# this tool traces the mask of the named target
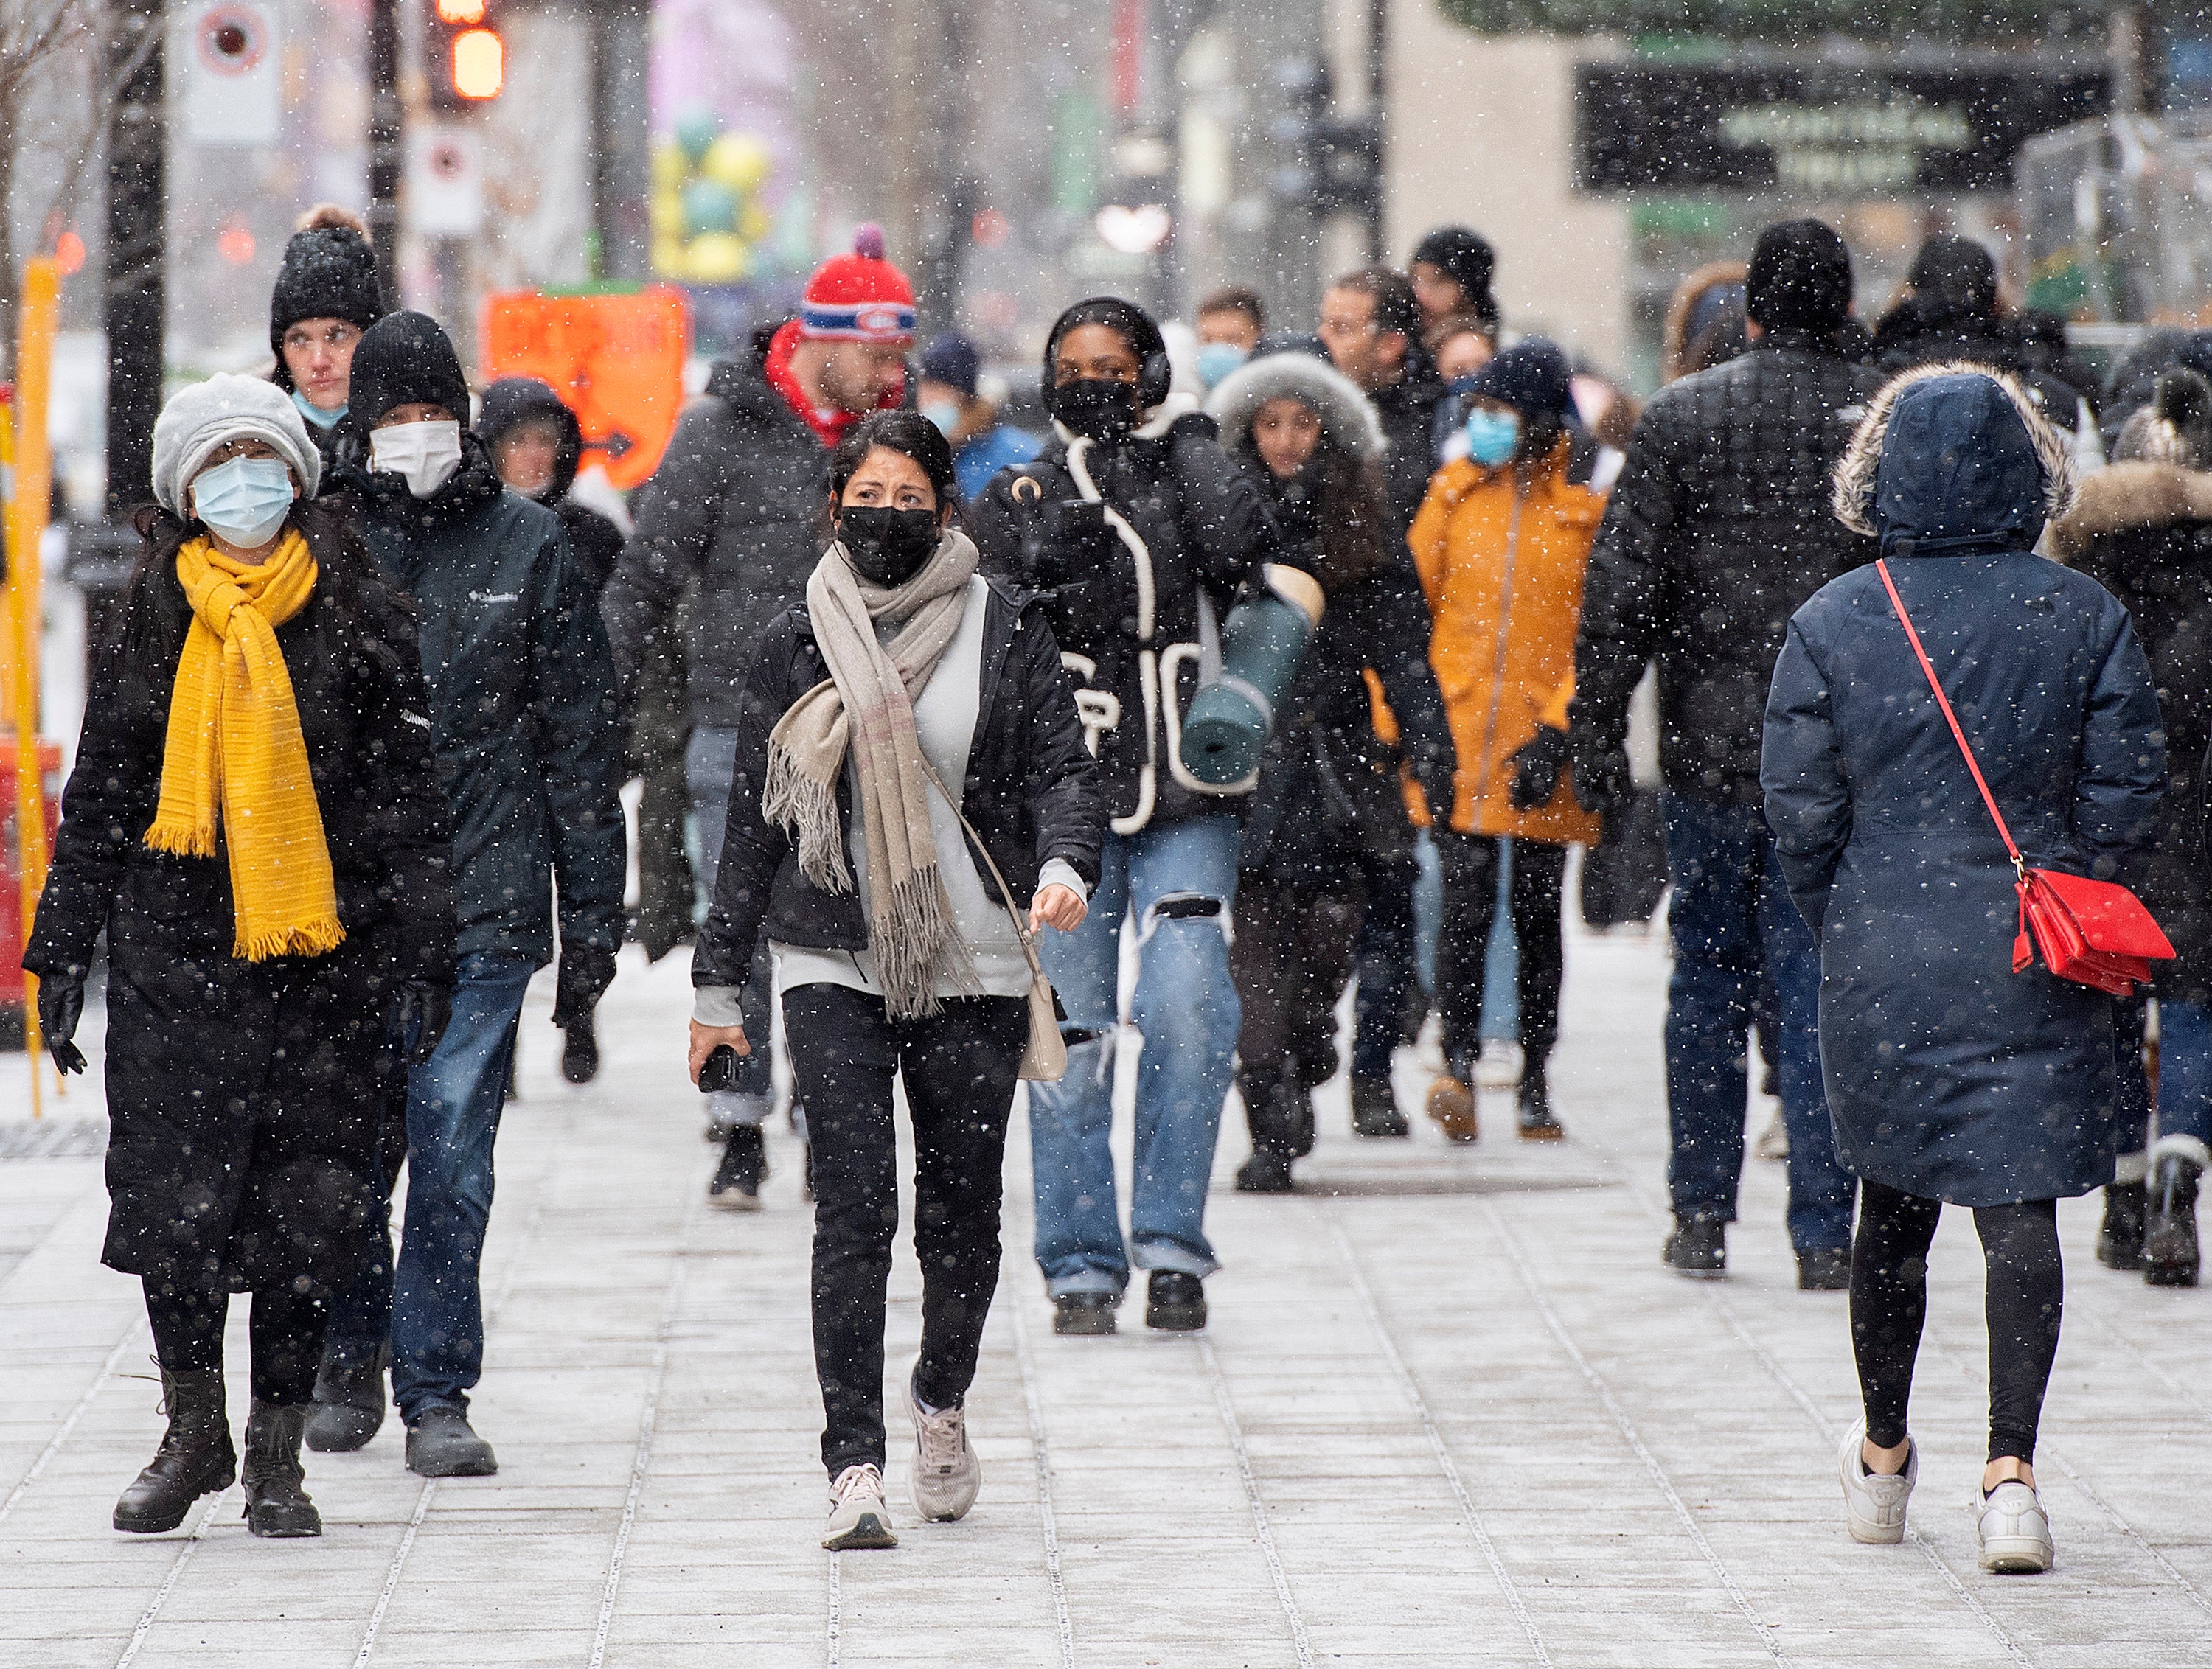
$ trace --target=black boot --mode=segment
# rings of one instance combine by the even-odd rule
[[[1310,1102],[1288,1076],[1268,1073],[1240,1073],[1239,1079],[1253,1150],[1252,1156],[1237,1172],[1236,1186],[1240,1192],[1276,1193],[1290,1192],[1293,1185],[1291,1168],[1293,1159],[1311,1149],[1313,1136]],[[1297,1114],[1304,1109],[1303,1126]]]
[[[1726,1268],[1725,1223],[1718,1219],[1703,1217],[1678,1217],[1675,1228],[1665,1242],[1662,1258],[1668,1266],[1691,1278],[1723,1274]]]
[[[710,1199],[717,1208],[743,1211],[760,1210],[759,1188],[769,1170],[762,1132],[758,1124],[739,1124],[731,1129],[718,1169],[709,1188]]]
[[[228,1488],[237,1474],[237,1457],[228,1425],[222,1369],[161,1371],[167,1427],[155,1457],[118,1500],[112,1521],[116,1530],[137,1533],[159,1533],[179,1527],[196,1499]]]
[[[2201,1257],[2196,1214],[2201,1168],[2187,1155],[2170,1152],[2156,1159],[2148,1189],[2148,1209],[2143,1249],[2144,1279],[2150,1285],[2167,1287],[2195,1287],[2198,1283]]]
[[[245,1516],[250,1532],[257,1537],[283,1539],[319,1537],[323,1532],[319,1514],[303,1489],[304,1476],[300,1456],[310,1404],[271,1404],[255,1399],[251,1405],[246,1426],[242,1477],[246,1496]]]
[[[1391,1081],[1386,1077],[1364,1077],[1355,1076],[1352,1082],[1352,1126],[1356,1136],[1376,1138],[1401,1138],[1410,1136],[1410,1121],[1397,1107]]]
[[[1237,1169],[1235,1182],[1237,1191],[1257,1193],[1286,1193],[1295,1191],[1290,1156],[1272,1148],[1255,1148],[1250,1156]]]
[[[2104,1211],[2096,1253],[2097,1259],[2106,1266],[2119,1271],[2136,1271],[2143,1267],[2148,1190],[2143,1181],[2110,1184],[2104,1189]]]
[[[354,1452],[366,1446],[380,1430],[386,1412],[385,1376],[391,1359],[387,1343],[366,1363],[343,1363],[325,1356],[319,1369],[305,1437],[307,1447],[316,1452]]]
[[[592,1020],[586,1017],[567,1028],[561,1069],[566,1080],[573,1084],[585,1084],[594,1079],[599,1069],[599,1052]]]
[[[1146,1319],[1146,1326],[1158,1330],[1175,1332],[1196,1332],[1206,1326],[1208,1309],[1200,1278],[1182,1271],[1155,1271],[1149,1275]]]
[[[1517,1092],[1518,1133],[1522,1140],[1552,1142],[1562,1140],[1566,1133],[1553,1113],[1549,1101],[1546,1062],[1538,1060],[1525,1065]]]

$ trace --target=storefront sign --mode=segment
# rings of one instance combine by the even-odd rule
[[[1584,191],[1769,191],[1848,196],[2009,191],[2013,157],[2026,138],[2102,113],[2108,105],[2107,76],[2099,70],[1909,70],[1808,64],[1735,68],[1610,64],[1583,64],[1577,71],[1577,183]]]

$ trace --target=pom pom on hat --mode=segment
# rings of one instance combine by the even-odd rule
[[[893,343],[910,343],[915,335],[915,310],[912,287],[903,274],[886,258],[884,236],[878,225],[865,222],[856,229],[853,253],[830,258],[815,271],[803,294],[799,324],[801,335],[811,338]]]

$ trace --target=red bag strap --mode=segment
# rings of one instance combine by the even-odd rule
[[[1891,603],[1991,816],[2005,844],[2016,872],[2025,882],[2027,867],[1978,763],[1911,621],[1884,560],[1878,560],[1875,565]]]

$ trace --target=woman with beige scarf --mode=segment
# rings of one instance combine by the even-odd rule
[[[916,1142],[915,1247],[924,1271],[922,1346],[908,1392],[916,1443],[914,1504],[927,1520],[963,1517],[981,1483],[962,1411],[999,1271],[1001,1161],[1017,1075],[1030,1032],[1028,933],[1079,926],[1097,872],[1103,810],[1058,646],[1031,594],[976,574],[976,547],[951,525],[955,466],[942,432],[914,413],[877,413],[860,424],[832,456],[830,512],[836,536],[796,605],[761,638],[747,690],[714,901],[696,949],[690,1063],[694,1080],[718,1048],[749,1053],[739,1003],[757,933],[769,933],[799,1100],[807,1108],[814,1193],[813,1320],[832,1508],[823,1545],[835,1549],[896,1545],[882,1484],[887,1444],[881,1393],[886,1296],[897,1211],[893,1085],[902,1077]]]
[[[298,1458],[332,1291],[366,1260],[388,1028],[425,1053],[445,1025],[456,952],[446,806],[432,767],[412,610],[378,575],[348,523],[314,499],[321,461],[291,400],[265,380],[220,375],[171,399],[154,432],[154,505],[139,513],[147,550],[95,654],[83,732],[24,966],[37,977],[40,1022],[58,1067],[84,1070],[75,1041],[96,939],[107,933],[106,1070],[112,1209],[102,1260],[143,1280],[169,1423],[158,1454],[116,1506],[115,1528],[144,1534],[177,1528],[198,1497],[227,1488],[241,1470],[227,1416],[222,1337],[231,1292],[252,1291],[252,1405],[245,1427],[246,1520],[257,1537],[320,1534]]]

